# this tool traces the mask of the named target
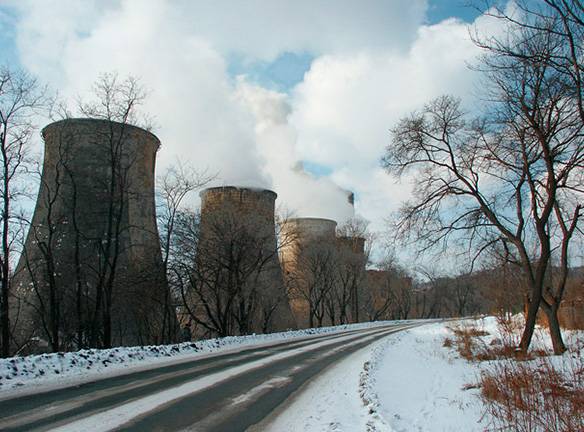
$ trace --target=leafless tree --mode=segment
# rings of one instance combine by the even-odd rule
[[[369,320],[373,321],[381,319],[408,319],[414,308],[414,295],[412,283],[412,278],[408,275],[406,270],[399,265],[395,256],[391,250],[386,255],[378,265],[378,270],[369,270],[367,273],[367,280],[365,296],[365,309]]]
[[[482,62],[491,101],[487,115],[477,120],[468,120],[458,101],[451,97],[440,97],[401,121],[392,131],[393,139],[382,162],[387,170],[400,176],[414,171],[418,176],[413,200],[405,204],[401,210],[397,227],[399,234],[416,242],[421,250],[440,245],[447,248],[454,239],[477,256],[498,243],[507,251],[508,259],[521,268],[528,285],[529,302],[525,327],[520,344],[521,351],[526,351],[530,344],[538,309],[542,304],[549,320],[554,351],[560,353],[565,350],[557,319],[557,310],[564,290],[561,284],[544,295],[544,285],[552,254],[559,251],[567,273],[570,243],[581,217],[583,148],[582,143],[583,124],[573,94],[572,83],[546,62],[534,59],[552,58],[557,49],[563,49],[550,34],[526,29],[510,35],[517,49],[526,53],[523,57],[507,56],[499,52],[487,53]]]
[[[0,355],[5,358],[11,354],[11,324],[9,303],[12,295],[11,282],[12,273],[11,268],[17,236],[23,233],[18,229],[20,214],[17,202],[24,192],[22,184],[19,180],[26,171],[27,165],[27,155],[33,134],[36,128],[35,117],[40,111],[48,108],[50,102],[46,89],[39,84],[36,79],[22,71],[14,71],[2,66],[0,70],[0,175],[1,187],[0,194],[1,216],[0,233],[1,237],[0,260]]]
[[[567,83],[566,90],[566,96],[574,99],[581,121],[584,120],[584,5],[581,0],[516,0],[508,7],[502,7],[500,3],[492,0],[484,0],[475,2],[474,6],[482,13],[499,21],[513,33],[501,37],[482,35],[475,31],[472,38],[478,46],[499,56],[515,58],[520,61],[527,61],[533,63],[542,63],[559,74],[562,80]],[[550,52],[525,51],[520,44],[515,43],[516,38],[523,39],[532,35],[539,35],[551,40],[556,45],[554,50]]]
[[[207,215],[201,220],[202,230],[190,228],[186,231],[196,245],[196,250],[192,251],[190,266],[178,279],[182,289],[183,305],[191,320],[204,330],[207,335],[224,336],[271,329],[272,314],[279,302],[287,300],[274,295],[274,286],[281,285],[283,295],[284,284],[278,261],[278,245],[274,244],[275,233],[268,229],[264,215],[247,214],[243,218],[239,209],[226,206]]]
[[[336,306],[333,294],[338,282],[338,252],[335,242],[320,239],[316,241],[303,242],[298,253],[294,267],[287,276],[293,279],[294,283],[291,297],[305,305],[309,328],[322,327],[328,313],[329,320],[336,320]]]
[[[474,296],[476,290],[468,279],[463,276],[459,276],[454,282],[450,291],[453,305],[453,309],[455,316],[462,317],[471,314],[475,311]]]
[[[139,109],[148,94],[137,78],[129,77],[122,79],[116,74],[103,74],[98,79],[93,88],[94,100],[79,101],[79,111],[84,116],[107,121],[112,126],[98,140],[106,144],[103,151],[107,154],[108,167],[111,172],[103,186],[105,193],[103,198],[107,201],[107,213],[105,217],[105,233],[99,233],[99,237],[90,240],[97,249],[99,261],[94,269],[96,281],[96,296],[92,322],[91,346],[97,346],[99,338],[103,347],[112,347],[112,312],[116,280],[119,276],[119,261],[124,249],[129,246],[122,243],[124,233],[131,229],[123,217],[127,204],[127,196],[132,194],[132,179],[130,175],[130,168],[135,161],[126,152],[129,125],[140,126],[147,130],[151,128],[151,122]],[[122,127],[118,134],[114,131],[117,127]]]
[[[25,302],[34,312],[30,319],[34,321],[34,325],[41,327],[52,351],[56,352],[64,349],[62,337],[69,328],[64,322],[70,311],[64,309],[65,305],[66,287],[58,279],[58,249],[64,247],[66,242],[64,228],[68,221],[58,214],[56,207],[61,197],[61,192],[67,173],[67,144],[65,139],[59,139],[59,160],[56,164],[54,175],[43,177],[41,169],[37,168],[35,172],[39,179],[41,193],[39,199],[45,212],[42,223],[38,225],[30,223],[29,236],[33,236],[35,248],[39,253],[40,259],[31,258],[27,249],[23,247],[24,268],[19,271],[26,271],[31,281],[33,296],[22,296],[21,301]]]
[[[340,314],[340,323],[351,322],[360,322],[361,318],[360,313],[364,296],[366,268],[368,263],[374,236],[368,231],[367,222],[358,218],[354,218],[344,223],[337,231],[339,252],[337,256],[338,276],[338,281],[335,293]]]
[[[175,318],[177,301],[181,299],[181,289],[184,278],[183,272],[181,270],[184,266],[184,258],[176,255],[186,253],[189,257],[190,244],[186,250],[184,242],[175,240],[177,223],[182,224],[181,229],[185,228],[186,218],[191,212],[185,206],[185,202],[193,192],[199,190],[209,183],[214,177],[206,172],[199,172],[190,166],[180,163],[171,167],[159,178],[157,187],[159,202],[157,215],[159,232],[161,240],[162,255],[164,271],[170,284],[170,290],[165,290],[161,307],[164,312],[161,333],[167,335],[166,339],[170,339],[171,334],[177,334],[177,329],[173,329],[173,324],[179,324]],[[183,276],[180,280],[176,278],[177,272]],[[186,236],[187,232],[181,231],[180,235]],[[180,282],[178,285],[171,282]],[[197,219],[193,216],[193,221]]]

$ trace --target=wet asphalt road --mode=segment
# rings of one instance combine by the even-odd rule
[[[302,391],[303,386],[325,369],[354,352],[390,334],[409,328],[413,324],[395,324],[387,326],[271,343],[260,347],[243,348],[236,352],[221,353],[183,362],[42,393],[0,401],[0,431],[58,430],[79,431],[115,430],[132,431],[225,431],[262,430],[274,413],[285,408],[288,399]]]

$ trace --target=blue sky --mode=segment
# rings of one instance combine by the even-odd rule
[[[19,64],[15,42],[15,29],[13,23],[16,18],[14,12],[4,6],[0,5],[0,42],[1,64]]]

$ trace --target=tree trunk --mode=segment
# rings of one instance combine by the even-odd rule
[[[8,295],[8,281],[2,279],[2,297],[0,301],[0,316],[1,338],[1,353],[0,357],[8,357],[10,353],[10,322],[9,318]]]
[[[540,297],[536,292],[534,298],[530,301],[528,305],[525,325],[524,329],[519,346],[521,353],[526,354],[529,348],[533,334],[537,318],[537,314],[541,301]]]
[[[567,350],[565,345],[561,334],[561,330],[558,317],[558,305],[554,302],[550,307],[546,302],[542,302],[541,307],[545,314],[548,322],[549,330],[550,337],[551,337],[554,354],[559,355],[563,354]]]

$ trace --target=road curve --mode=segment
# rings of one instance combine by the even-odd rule
[[[193,360],[105,379],[44,393],[0,401],[0,431],[105,431],[112,430],[137,431],[243,431],[259,423],[325,368],[373,342],[390,334],[419,324],[393,324],[372,329],[353,330],[329,335],[320,335],[243,349],[237,352],[221,353]]]

